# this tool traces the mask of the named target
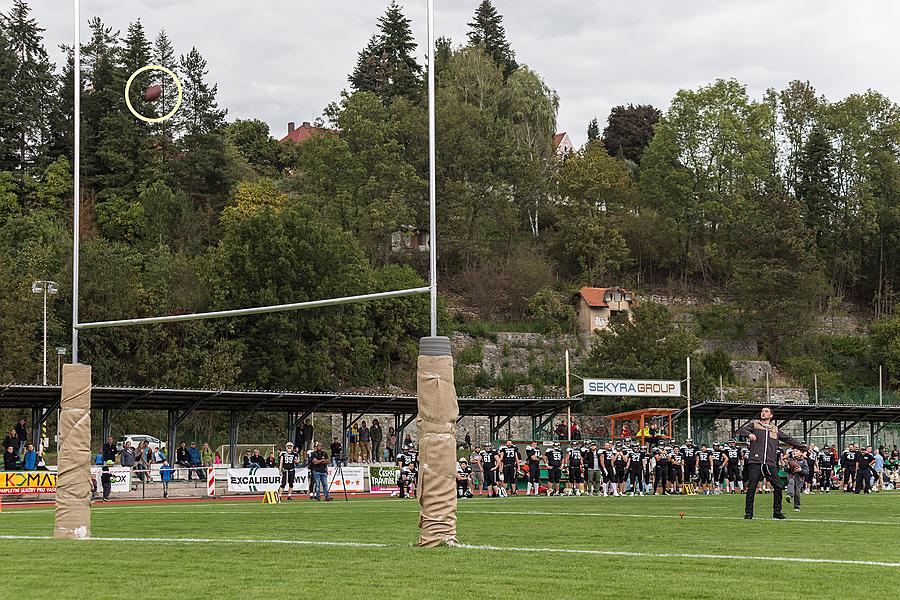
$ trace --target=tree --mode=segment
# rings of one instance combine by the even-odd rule
[[[42,167],[38,163],[43,159],[49,139],[49,114],[50,106],[45,95],[47,90],[53,90],[55,83],[53,69],[43,44],[43,28],[39,27],[36,20],[30,17],[30,10],[25,0],[14,0],[9,15],[2,18],[9,48],[16,57],[15,73],[7,85],[11,88],[12,111],[16,118],[18,167],[24,176],[25,170],[35,166]]]
[[[612,108],[603,132],[602,140],[610,155],[627,159],[639,165],[644,151],[649,144],[654,134],[654,126],[659,120],[662,112],[650,105],[630,105],[626,106],[620,105]],[[596,127],[596,119],[591,123]]]
[[[153,63],[177,73],[179,65],[174,48],[169,39],[165,29],[161,29],[154,41],[152,51]],[[165,112],[169,111],[174,104],[177,94],[176,86],[171,77],[164,73],[153,71],[154,83],[161,86],[161,95],[157,102],[158,106],[165,108]],[[173,127],[178,122],[170,119],[157,124],[157,129],[161,137],[161,143],[166,150],[175,136],[175,131]],[[165,159],[166,152],[162,155]]]
[[[821,267],[815,252],[814,239],[804,222],[800,202],[786,194],[774,193],[760,196],[749,201],[734,229],[734,246],[737,251],[732,273],[728,283],[729,294],[740,310],[748,331],[757,333],[770,356],[777,359],[808,329],[820,300],[827,289]]]
[[[20,155],[19,128],[15,108],[15,91],[12,85],[2,85],[0,89],[0,171],[12,171],[19,165]],[[17,69],[17,57],[12,48],[12,42],[8,39],[5,25],[3,19],[0,19],[0,81],[10,82],[14,79]]]
[[[355,90],[373,92],[386,102],[398,96],[415,97],[420,93],[422,79],[422,68],[417,62],[413,55],[417,47],[410,26],[411,21],[404,16],[400,7],[393,1],[385,13],[378,21],[379,33],[372,36],[364,50],[359,53],[356,68],[348,79]]]
[[[474,20],[468,24],[470,28],[468,35],[470,46],[483,46],[485,51],[502,70],[505,78],[510,76],[519,66],[515,59],[515,54],[506,38],[505,29],[502,24],[503,19],[490,0],[482,0],[474,15]]]
[[[900,317],[878,319],[869,326],[874,357],[878,363],[884,366],[886,383],[893,388],[900,388]]]
[[[598,121],[595,116],[590,122],[588,126],[587,133],[587,142],[590,143],[596,141],[600,139],[600,133]]]
[[[236,148],[239,152],[260,175],[271,177],[279,174],[282,167],[282,151],[277,141],[271,137],[268,124],[257,119],[243,120],[239,119],[227,125],[224,130],[225,139]]]
[[[207,134],[215,131],[224,126],[227,110],[218,108],[216,99],[217,91],[217,84],[210,85],[206,80],[208,74],[207,62],[195,47],[186,55],[180,57],[180,66],[183,78],[183,102],[179,113],[179,121],[187,135]]]
[[[829,137],[822,127],[818,127],[810,133],[796,160],[796,196],[803,205],[806,224],[815,237],[817,247],[822,248],[825,244],[825,238],[831,235],[831,226],[836,216],[836,198],[833,150]]]

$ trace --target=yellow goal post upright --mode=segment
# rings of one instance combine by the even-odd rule
[[[62,515],[68,519],[69,532],[64,535],[57,531],[56,535],[63,537],[90,537],[90,496],[84,497],[79,486],[72,490],[72,502],[60,504],[59,499],[70,493],[70,480],[81,482],[80,478],[63,478],[62,473],[69,469],[79,474],[90,466],[90,398],[91,376],[90,366],[79,363],[79,333],[84,330],[243,316],[315,308],[422,294],[430,295],[430,338],[437,337],[437,259],[436,178],[436,149],[434,0],[426,0],[427,40],[427,61],[429,200],[429,285],[420,287],[267,306],[260,306],[182,315],[170,315],[89,322],[81,322],[79,317],[81,166],[81,96],[82,88],[81,65],[81,0],[73,0],[73,84],[74,118],[73,179],[72,340],[72,362],[63,369],[62,390],[70,389],[72,394],[62,393],[61,410],[64,414],[68,406],[72,412],[68,421],[63,413],[61,423],[69,423],[80,430],[87,424],[85,439],[69,433],[73,445],[70,452],[63,452],[66,432],[60,427],[61,448],[59,462],[61,476],[57,490],[57,522]],[[455,521],[455,490],[453,516]],[[78,523],[74,523],[73,514],[77,516]],[[74,418],[79,410],[82,416]],[[80,510],[72,511],[75,504]],[[88,453],[83,452],[86,443]]]

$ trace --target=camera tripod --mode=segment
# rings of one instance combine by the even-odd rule
[[[336,468],[337,469],[336,473],[339,475],[340,479],[343,489],[343,493],[345,501],[349,501],[348,494],[346,487],[346,482],[344,478],[343,469],[343,465],[347,458],[348,457],[340,457],[340,460],[338,460]],[[329,483],[329,487],[328,491],[331,492],[331,483]]]

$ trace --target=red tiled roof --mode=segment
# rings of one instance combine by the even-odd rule
[[[581,296],[589,306],[600,308],[608,307],[608,305],[604,299],[604,294],[608,288],[597,288],[583,287],[580,291]]]
[[[562,132],[554,135],[553,140],[553,149],[556,150],[562,142],[567,134],[566,132]]]
[[[289,140],[298,143],[306,140],[314,136],[324,135],[328,133],[332,133],[332,130],[307,125],[304,124],[294,129],[279,141],[283,142]]]

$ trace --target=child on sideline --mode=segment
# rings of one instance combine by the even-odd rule
[[[168,491],[169,483],[172,479],[174,469],[169,465],[168,460],[164,460],[162,465],[160,469],[160,477],[162,482],[163,490],[163,498],[168,498]]]

